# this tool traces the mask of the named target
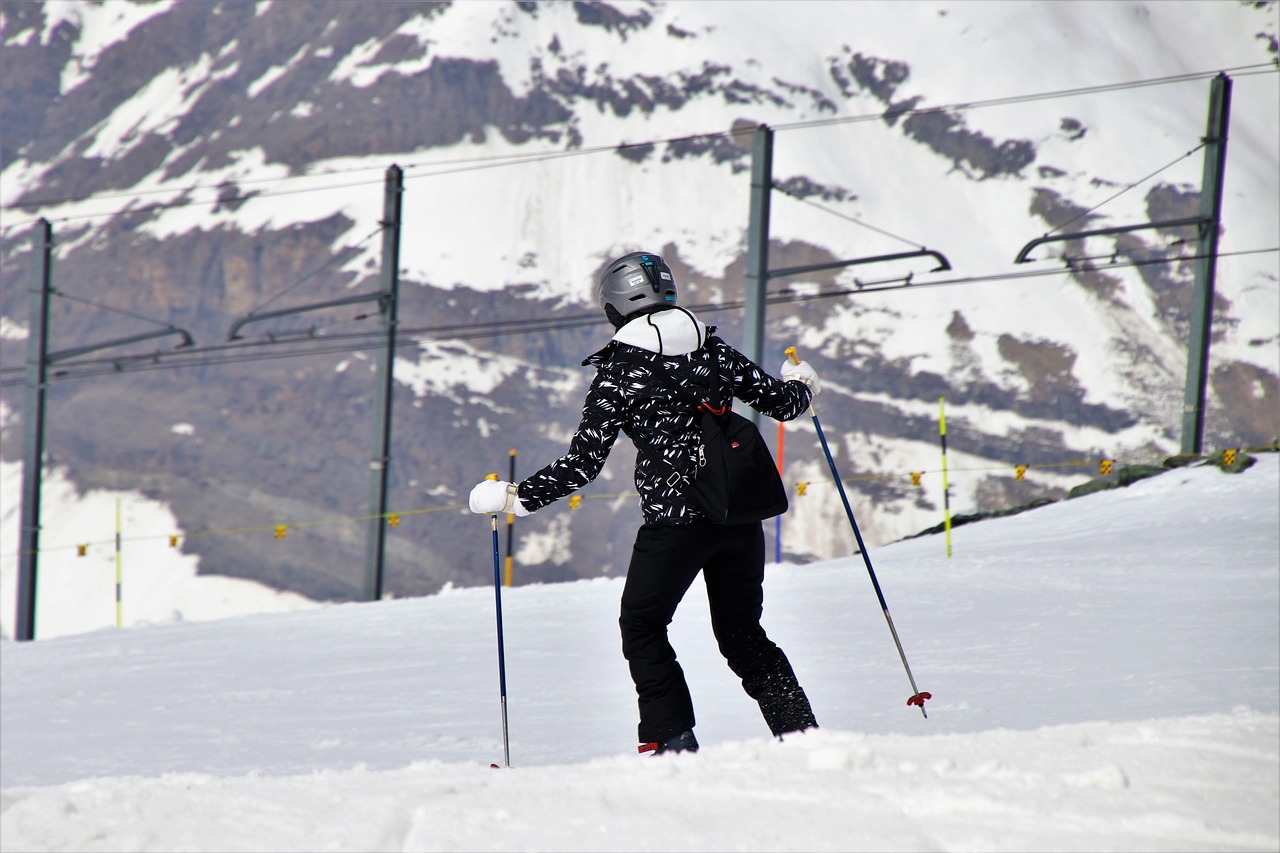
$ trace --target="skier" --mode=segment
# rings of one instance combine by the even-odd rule
[[[674,405],[659,392],[664,382],[686,388],[704,383],[717,367],[723,392],[778,420],[791,420],[806,410],[820,383],[808,363],[784,363],[781,380],[771,377],[677,303],[677,286],[669,265],[655,253],[634,252],[607,265],[598,285],[598,302],[617,333],[609,343],[582,363],[598,369],[583,406],[581,421],[566,454],[517,485],[492,479],[477,484],[470,494],[469,508],[479,514],[512,513],[522,517],[586,485],[599,474],[620,429],[638,448],[635,477],[645,521],[637,533],[621,599],[620,620],[622,646],[638,696],[640,752],[696,752],[695,719],[690,692],[666,632],[677,606],[700,570],[704,574],[713,631],[720,650],[776,737],[818,726],[810,704],[788,660],[761,627],[765,549],[762,524],[713,524],[681,489],[689,478],[670,476],[673,468],[692,477],[700,432],[696,410]]]

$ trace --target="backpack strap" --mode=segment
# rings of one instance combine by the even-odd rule
[[[707,411],[717,416],[722,416],[728,411],[731,401],[723,401],[721,375],[719,362],[709,345],[711,338],[693,353],[705,352],[709,369],[709,384],[704,394],[693,391],[685,380],[691,379],[691,366],[681,365],[674,373],[673,381],[658,384],[646,395],[652,398],[666,397],[676,402],[683,403],[694,409]],[[620,361],[645,367],[662,377],[665,373],[664,366],[656,363],[651,356],[662,358],[674,358],[644,351],[638,351],[633,347],[612,344],[600,353],[596,363],[608,360]]]

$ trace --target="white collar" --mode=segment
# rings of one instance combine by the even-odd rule
[[[677,306],[668,309],[643,315],[628,322],[619,329],[613,340],[663,355],[683,355],[699,349],[706,341],[707,327],[690,312]]]

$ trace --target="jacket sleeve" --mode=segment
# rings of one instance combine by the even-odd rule
[[[762,414],[780,421],[789,421],[799,416],[809,407],[813,392],[805,383],[797,381],[785,381],[771,376],[740,352],[721,341],[718,355],[722,366],[727,367],[733,386],[733,396],[743,401]]]
[[[599,370],[585,399],[580,423],[565,454],[520,483],[517,494],[523,506],[530,511],[536,510],[583,487],[600,473],[622,425],[626,402],[618,382],[607,376],[606,370]]]

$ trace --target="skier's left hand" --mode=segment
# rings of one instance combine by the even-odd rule
[[[820,384],[815,371],[805,360],[794,363],[788,359],[783,365],[780,371],[780,375],[784,381],[799,381],[809,386],[814,397],[820,393]]]
[[[473,487],[469,497],[469,508],[473,513],[484,514],[512,513],[518,517],[523,517],[531,514],[521,503],[516,493],[515,484],[497,480],[486,480]]]

